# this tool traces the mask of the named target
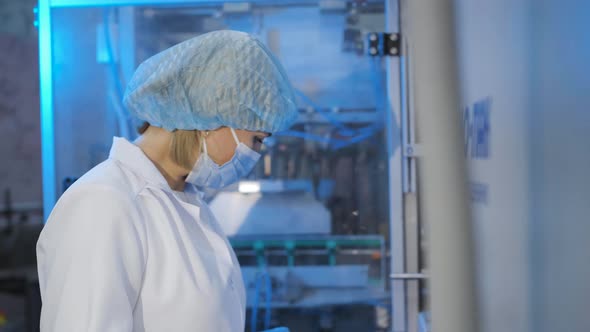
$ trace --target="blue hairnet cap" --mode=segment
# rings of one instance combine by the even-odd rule
[[[278,61],[260,41],[247,33],[226,30],[207,33],[178,44],[148,59],[139,66],[128,85],[124,98],[124,104],[131,114],[153,125],[171,131],[176,129],[191,130],[212,130],[224,126],[239,129],[272,133],[288,129],[295,121],[297,112],[293,90],[283,68]]]

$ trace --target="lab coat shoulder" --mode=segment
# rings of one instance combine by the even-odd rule
[[[108,160],[91,170],[64,193],[54,208],[37,244],[37,253],[41,293],[43,302],[41,324],[41,331],[131,331],[133,324],[133,309],[138,298],[148,254],[145,227],[137,201],[138,185],[114,160]]]
[[[80,187],[91,187],[108,188],[128,197],[132,200],[134,200],[138,193],[145,189],[146,181],[126,166],[114,159],[108,159],[101,163],[82,176],[81,178],[72,185],[71,189],[76,189]]]
[[[92,169],[78,180],[61,196],[51,213],[41,235],[38,246],[46,242],[54,242],[58,237],[62,241],[73,241],[84,235],[90,235],[94,237],[102,233],[107,233],[122,229],[133,230],[137,234],[139,239],[144,239],[143,220],[137,199],[137,195],[145,184],[133,178],[132,174],[113,160],[109,159]]]

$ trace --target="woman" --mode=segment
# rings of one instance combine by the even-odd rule
[[[200,194],[202,188],[221,188],[234,182],[251,171],[261,155],[257,153],[264,138],[291,125],[297,115],[292,89],[279,63],[259,41],[247,34],[233,31],[217,31],[186,41],[150,58],[138,68],[127,89],[124,102],[130,112],[145,122],[139,138],[133,144],[122,138],[115,138],[109,159],[94,168],[76,182],[58,201],[39,239],[37,249],[39,276],[42,299],[41,331],[159,331],[200,331],[204,332],[245,331],[245,290],[235,254]]]

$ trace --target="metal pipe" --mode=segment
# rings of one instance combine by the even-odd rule
[[[387,73],[386,80],[387,96],[387,143],[389,175],[389,229],[390,273],[405,273],[404,225],[403,211],[402,168],[402,155],[400,147],[403,142],[400,127],[402,122],[401,111],[400,60],[396,57],[386,57],[385,62]],[[391,332],[397,332],[406,331],[406,287],[402,281],[392,281],[390,286],[391,306],[392,315]],[[386,31],[392,33],[400,32],[398,0],[386,0],[385,5],[385,17]]]
[[[439,332],[477,332],[477,323],[475,306],[473,240],[467,188],[467,167],[463,149],[460,113],[458,71],[454,19],[454,0],[408,0],[409,18],[409,39],[415,71],[415,107],[423,148],[423,158],[420,164],[422,206],[424,219],[428,228],[430,285],[431,289],[432,330]]]
[[[153,6],[164,5],[169,6],[192,5],[205,6],[218,5],[225,3],[239,3],[246,2],[243,0],[170,0],[166,1],[160,0],[49,0],[52,8],[77,7],[81,7],[124,6]],[[249,2],[255,5],[290,6],[318,6],[320,2],[319,0],[283,0],[279,1],[273,0],[250,0]]]
[[[400,147],[403,143],[400,126],[402,122],[401,113],[400,60],[396,57],[386,57],[387,97],[387,110],[386,114],[388,159],[389,203],[389,219],[390,273],[405,273],[404,223],[403,214],[402,166],[402,155]],[[406,331],[406,291],[405,284],[400,281],[392,281],[390,285],[391,307],[392,317],[391,332],[397,332]],[[387,0],[385,3],[386,31],[392,33],[400,32],[398,0]]]
[[[429,276],[425,274],[421,273],[395,273],[390,275],[390,279],[395,280],[424,280],[429,279]]]
[[[381,251],[377,250],[357,250],[345,249],[343,250],[337,250],[336,254],[342,255],[355,256],[369,256]],[[293,251],[293,256],[317,256],[328,255],[328,251],[325,249],[311,249],[307,250],[303,249],[304,250],[297,250]],[[280,256],[286,256],[288,255],[286,250],[281,250],[276,249],[272,250],[265,250],[265,255]],[[256,256],[256,252],[253,250],[245,250],[235,249],[236,255],[249,256]]]

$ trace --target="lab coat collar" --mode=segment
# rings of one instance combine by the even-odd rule
[[[126,139],[119,137],[113,137],[113,144],[110,153],[109,158],[119,162],[143,178],[149,183],[165,190],[171,190],[171,189],[166,180],[150,159],[146,156],[140,148]]]
[[[170,187],[168,183],[160,172],[153,163],[144,153],[139,147],[124,138],[118,137],[114,137],[112,147],[110,153],[109,158],[117,161],[124,165],[143,178],[150,184],[170,192],[174,192]],[[190,184],[187,184],[185,188],[184,194],[189,195],[195,195],[200,198],[204,195]]]

